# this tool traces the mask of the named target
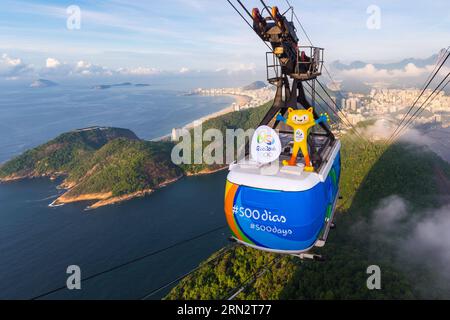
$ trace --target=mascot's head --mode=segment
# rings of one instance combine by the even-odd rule
[[[293,108],[289,108],[288,111],[288,117],[287,124],[290,126],[307,125],[315,122],[313,111],[313,107],[307,110],[294,110]]]

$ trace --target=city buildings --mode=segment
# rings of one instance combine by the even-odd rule
[[[353,124],[373,118],[388,117],[401,121],[408,110],[413,106],[412,113],[414,113],[419,107],[424,106],[424,111],[417,112],[416,124],[420,124],[436,122],[446,125],[450,120],[450,97],[443,92],[439,93],[434,98],[426,99],[432,94],[432,90],[427,90],[415,104],[422,91],[418,89],[372,89],[368,95],[351,92],[347,93],[345,98],[341,100],[341,107],[347,115],[349,119]]]

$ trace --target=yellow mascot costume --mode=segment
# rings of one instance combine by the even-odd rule
[[[292,108],[288,108],[288,119],[285,119],[280,113],[277,117],[277,120],[283,122],[294,129],[294,143],[291,160],[282,162],[284,166],[296,166],[298,153],[301,150],[305,160],[305,171],[310,172],[314,172],[314,171],[309,154],[308,145],[308,138],[311,128],[321,123],[328,122],[329,118],[328,114],[322,114],[318,120],[314,120],[314,112],[313,108],[306,110],[295,110]]]

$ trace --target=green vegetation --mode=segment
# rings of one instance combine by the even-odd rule
[[[419,278],[421,283],[427,283],[431,276],[406,267],[401,270],[395,260],[395,253],[392,246],[375,235],[369,226],[373,212],[381,200],[392,195],[397,195],[409,201],[411,213],[417,215],[425,209],[438,206],[439,186],[435,179],[437,167],[445,179],[450,178],[450,166],[433,153],[422,147],[405,144],[396,144],[388,148],[380,143],[368,144],[353,136],[343,136],[341,194],[343,198],[338,205],[337,229],[331,233],[327,246],[318,252],[328,258],[325,262],[300,261],[291,257],[283,257],[237,297],[243,299],[402,299],[425,297],[416,285]],[[114,197],[154,188],[183,174],[194,174],[206,170],[217,169],[221,166],[193,165],[176,166],[169,160],[173,144],[169,142],[154,142],[140,141],[130,130],[110,128],[99,128],[67,133],[14,159],[0,167],[0,179],[4,180],[30,177],[66,175],[65,185],[72,187],[68,195],[74,197],[85,194],[112,192]],[[247,280],[258,270],[270,264],[275,255],[265,253],[242,247],[235,247],[213,263],[209,263],[192,275],[186,278],[168,294],[167,299],[222,299],[241,283]],[[267,104],[258,108],[232,113],[203,123],[203,131],[211,128],[218,129],[224,134],[226,129],[241,128],[245,130],[256,127],[271,105]],[[374,264],[383,269],[383,291],[370,291],[366,289],[367,267]],[[397,236],[405,235],[409,230],[400,229]]]
[[[136,141],[120,138],[110,142],[89,157],[87,157],[71,170],[67,179],[68,183],[76,183],[75,187],[69,191],[68,195],[75,196],[84,194],[101,193],[112,191],[114,197],[133,193],[139,191],[157,188],[159,186],[182,175],[182,170],[173,164],[170,158],[171,144],[163,142]]]
[[[439,204],[435,174],[435,169],[440,167],[448,179],[450,176],[450,166],[432,152],[421,147],[405,144],[397,144],[388,148],[382,144],[366,144],[354,137],[347,137],[343,137],[341,193],[343,200],[339,203],[337,223],[338,228],[331,233],[327,246],[318,252],[328,259],[324,262],[303,261],[290,257],[285,257],[236,298],[241,299],[413,299],[426,297],[417,282],[428,283],[432,276],[423,270],[408,268],[399,265],[395,259],[395,250],[389,243],[377,236],[369,226],[372,213],[381,200],[392,195],[397,195],[405,199],[410,203],[413,214],[419,214],[422,210]],[[214,265],[208,265],[186,278],[168,294],[167,299],[219,299],[262,267],[267,266],[274,256],[243,247],[239,247],[232,250]],[[367,276],[366,271],[369,265],[379,265],[382,270],[382,290],[369,291],[366,286]],[[398,237],[407,234],[408,230],[398,230]]]
[[[126,138],[130,140],[138,140],[134,133],[127,129],[111,128],[93,128],[90,130],[81,130],[65,133],[54,139],[38,147],[28,151],[12,160],[0,167],[0,178],[5,178],[13,175],[17,177],[29,177],[46,176],[61,172],[66,172],[72,169],[81,160],[105,145],[110,141],[119,138]]]
[[[241,129],[246,130],[258,127],[262,119],[272,104],[271,102],[263,105],[257,108],[234,112],[206,121],[202,126],[202,134],[209,129],[217,129],[222,133],[223,139],[223,145],[226,145],[226,129]],[[225,166],[221,165],[191,164],[193,165],[182,165],[182,169],[188,173],[194,174],[206,170],[211,170],[218,169]],[[190,131],[192,141],[194,141],[194,130]],[[242,145],[237,145],[237,141],[235,141],[235,150],[239,149]],[[210,144],[210,142],[203,142],[203,148]],[[194,147],[191,151],[191,156],[194,157]]]
[[[0,178],[6,180],[20,178],[66,175],[65,186],[74,186],[65,196],[74,197],[81,195],[112,192],[113,196],[119,196],[150,189],[155,188],[167,181],[172,180],[182,175],[182,170],[171,163],[170,154],[173,144],[166,142],[152,142],[139,140],[134,133],[129,130],[114,128],[94,128],[66,133],[43,145],[26,152],[22,155],[8,162],[0,168]]]
[[[156,188],[185,174],[196,174],[203,171],[211,171],[222,168],[224,165],[183,165],[179,167],[171,162],[172,143],[167,141],[154,142],[142,141],[130,130],[114,128],[92,128],[65,133],[43,145],[28,151],[0,167],[0,181],[6,181],[26,178],[66,176],[63,186],[71,188],[63,197],[68,198],[74,198],[86,195],[112,193],[112,197],[127,195]],[[226,129],[242,128],[246,130],[257,126],[271,104],[267,104],[258,108],[232,113],[207,121],[203,125],[203,131],[213,128],[221,131],[225,137]]]

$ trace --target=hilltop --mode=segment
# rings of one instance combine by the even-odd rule
[[[58,86],[58,84],[52,81],[44,79],[39,79],[35,81],[29,86],[32,88],[44,88]]]
[[[247,91],[256,90],[261,89],[267,87],[267,84],[265,82],[261,81],[256,81],[248,85],[243,87],[242,90]]]
[[[56,206],[63,204],[81,201],[97,201],[89,208],[96,208],[145,195],[176,181],[184,176],[198,175],[212,173],[227,167],[226,165],[185,165],[177,166],[171,162],[171,154],[174,144],[169,141],[147,141],[141,140],[131,131],[127,129],[100,127],[93,127],[73,131],[64,134],[15,158],[0,166],[0,182],[9,182],[24,179],[47,177],[54,179],[58,177],[65,177],[60,187],[68,190],[52,204]],[[239,112],[234,112],[203,122],[203,130],[214,128],[221,130],[224,134],[227,128],[247,128],[256,127],[270,105],[266,104],[260,107]]]
[[[65,133],[54,139],[15,158],[0,167],[0,182],[6,182],[29,178],[46,177],[54,178],[62,176],[64,180],[60,187],[67,189],[66,193],[54,202],[54,205],[89,200],[98,200],[92,207],[96,207],[124,200],[149,193],[181,177],[183,173],[181,169],[171,163],[170,156],[171,144],[166,142],[152,142],[140,140],[131,130],[116,128],[93,127]]]

